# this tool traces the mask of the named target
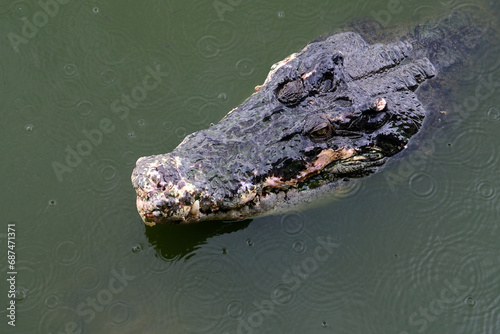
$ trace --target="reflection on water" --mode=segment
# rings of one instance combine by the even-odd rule
[[[159,257],[165,260],[187,260],[194,255],[196,250],[207,243],[207,239],[223,234],[236,232],[246,228],[250,224],[251,220],[244,220],[242,221],[229,223],[219,222],[210,222],[207,224],[200,224],[181,226],[165,226],[159,225],[152,228],[146,227],[146,235],[148,239],[148,243],[155,248]]]
[[[500,136],[499,64],[498,3],[487,1],[401,1],[397,7],[390,1],[241,1],[216,1],[199,4],[159,1],[133,4],[114,1],[103,3],[86,0],[55,6],[56,1],[0,3],[2,60],[0,64],[1,90],[4,111],[0,115],[4,184],[2,211],[5,223],[17,223],[16,329],[6,324],[6,307],[0,310],[2,333],[303,333],[449,333],[454,332],[491,333],[500,326],[498,291],[499,279],[500,187],[498,175]],[[420,91],[430,113],[424,130],[410,142],[408,150],[388,163],[381,172],[354,184],[346,193],[331,196],[324,203],[304,211],[231,223],[216,222],[190,226],[144,226],[136,211],[130,176],[137,157],[170,151],[189,133],[210,126],[251,94],[254,86],[262,83],[271,65],[318,37],[340,29],[352,19],[375,39],[381,34],[370,27],[385,26],[393,35],[437,12],[446,13],[458,8],[491,14],[487,31],[488,48],[477,55],[471,54],[466,68],[449,81],[437,81]],[[140,94],[149,67],[165,74],[156,89]],[[104,133],[102,119],[109,119],[115,130]],[[62,165],[62,181],[54,170],[54,161]],[[20,36],[14,46],[7,36],[9,32]],[[6,229],[0,232],[1,246],[6,238]],[[5,260],[0,263],[3,273],[8,272]],[[8,290],[5,279],[0,285],[3,292]],[[52,4],[47,15],[42,6]]]

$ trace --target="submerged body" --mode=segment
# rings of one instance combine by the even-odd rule
[[[283,211],[304,201],[335,190],[355,178],[366,176],[374,172],[392,156],[404,149],[409,139],[420,130],[426,111],[415,93],[421,84],[437,75],[439,70],[451,66],[461,59],[469,46],[461,40],[450,45],[441,42],[424,28],[416,28],[412,38],[385,44],[368,44],[359,34],[352,32],[339,33],[309,44],[299,53],[293,54],[273,66],[262,86],[256,87],[256,92],[240,105],[229,112],[219,123],[190,135],[170,153],[140,158],[132,175],[132,182],[137,194],[137,210],[147,225],[187,223],[208,220],[235,220],[263,214]],[[463,22],[452,29],[470,29],[470,24]],[[437,57],[443,49],[451,52],[444,58]],[[458,19],[468,20],[466,16]]]

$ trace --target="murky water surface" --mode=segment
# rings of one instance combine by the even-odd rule
[[[414,25],[433,13],[446,13],[458,7],[488,12],[498,19],[499,5],[494,1],[282,1],[240,1],[218,0],[203,2],[159,1],[15,1],[0,3],[0,97],[3,109],[0,114],[2,194],[0,329],[2,333],[494,333],[500,329],[500,160],[499,40],[492,39],[487,52],[471,56],[472,63],[449,84],[458,97],[443,110],[443,126],[437,125],[412,141],[408,151],[387,165],[382,171],[355,184],[346,194],[333,196],[318,208],[233,223],[208,223],[197,226],[145,228],[137,214],[130,176],[137,157],[171,151],[186,135],[219,120],[252,93],[254,87],[263,82],[271,64],[300,49],[311,40],[335,31],[355,18],[369,18],[389,27]],[[16,327],[8,326],[7,226],[10,222],[16,228]],[[496,30],[500,22],[490,19],[487,29]]]

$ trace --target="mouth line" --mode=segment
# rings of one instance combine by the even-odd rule
[[[343,150],[350,155],[344,158],[328,160],[328,154],[333,154],[330,152],[323,154],[326,150],[322,151],[318,156],[319,158],[309,165],[306,169],[299,172],[296,177],[285,180],[271,176],[264,181],[263,190],[272,189],[294,188],[301,189],[307,189],[311,183],[315,182],[319,179],[331,180],[348,177],[356,177],[360,175],[359,171],[382,165],[387,159],[380,148],[376,147],[372,147],[364,152],[358,151],[354,153],[354,150]],[[369,175],[372,171],[365,173]],[[339,151],[333,151],[336,153]]]
[[[288,201],[290,191],[306,194],[330,183],[349,178],[356,178],[370,174],[379,166],[385,163],[386,159],[383,154],[381,149],[373,147],[365,152],[356,152],[352,149],[345,149],[334,151],[330,149],[321,151],[316,160],[301,171],[293,178],[286,180],[271,176],[260,182],[256,182],[241,188],[235,192],[228,203],[220,203],[213,201],[208,205],[203,205],[201,194],[194,194],[199,191],[194,187],[191,202],[178,202],[174,207],[151,206],[150,200],[137,199],[138,207],[144,207],[143,215],[146,224],[151,226],[157,223],[182,224],[204,220],[208,217],[219,220],[241,220],[249,214],[262,213],[275,210],[278,205]],[[188,180],[184,180],[186,184],[190,184]],[[204,198],[211,198],[205,194]],[[183,196],[179,191],[178,196]]]

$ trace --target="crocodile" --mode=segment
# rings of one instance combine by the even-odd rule
[[[255,88],[255,92],[240,105],[231,110],[222,120],[206,129],[190,134],[170,153],[138,158],[131,180],[137,195],[137,210],[146,225],[165,224],[182,224],[211,220],[238,220],[259,215],[285,212],[305,202],[313,202],[324,195],[348,186],[352,180],[373,174],[390,158],[406,148],[409,140],[419,131],[428,112],[417,96],[419,87],[461,63],[476,43],[481,32],[466,13],[455,13],[434,24],[419,25],[403,37],[391,42],[368,43],[359,33],[352,31],[340,32],[311,42],[300,51],[273,65],[263,84]]]

